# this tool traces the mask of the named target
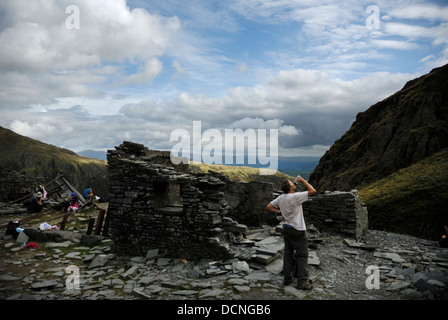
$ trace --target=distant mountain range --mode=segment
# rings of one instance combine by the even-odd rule
[[[93,158],[106,161],[107,159],[107,153],[106,151],[102,152],[104,151],[86,150],[83,151],[79,152],[76,153],[84,157]]]
[[[320,157],[278,157],[278,171],[291,176],[296,176],[299,174],[307,180],[314,169],[319,163]],[[107,160],[107,152],[98,151],[90,150],[85,150],[77,153],[80,155],[86,157],[98,159],[103,160]],[[240,165],[234,164],[230,167],[248,167],[256,168],[261,167],[258,165],[252,165],[246,164]]]

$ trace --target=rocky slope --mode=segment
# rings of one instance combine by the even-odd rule
[[[31,177],[42,177],[44,182],[47,183],[51,181],[57,176],[58,172],[62,173],[70,182],[74,186],[79,190],[84,190],[87,185],[91,184],[96,194],[103,197],[107,197],[107,184],[106,173],[107,175],[106,161],[90,158],[80,156],[69,150],[61,148],[51,145],[17,134],[10,130],[0,127],[0,165],[8,170],[19,172]],[[2,199],[5,200],[16,200],[14,199]]]
[[[358,114],[350,129],[338,140],[322,158],[310,177],[310,182],[319,190],[350,190],[373,182],[418,162],[448,146],[448,80],[448,65],[433,70],[428,74],[408,82],[402,90],[370,107],[367,111]]]
[[[283,238],[278,228],[253,229],[246,237],[255,243],[251,246],[235,243],[233,247],[235,254],[233,259],[222,261],[205,260],[189,261],[181,257],[167,257],[158,249],[149,250],[145,256],[119,257],[111,251],[111,240],[99,238],[93,241],[82,236],[86,231],[75,227],[84,216],[72,217],[68,225],[69,231],[60,232],[61,237],[56,241],[37,241],[38,249],[23,248],[23,244],[9,237],[0,238],[0,299],[13,300],[31,299],[44,300],[212,300],[406,300],[447,300],[448,270],[448,249],[439,248],[436,243],[411,237],[378,231],[370,230],[359,243],[336,234],[322,233],[310,226],[308,271],[314,287],[311,291],[297,290],[293,285],[283,286],[282,265]],[[258,250],[267,251],[279,251],[271,261],[261,263],[251,258]],[[77,287],[74,280],[75,270],[80,278]]]

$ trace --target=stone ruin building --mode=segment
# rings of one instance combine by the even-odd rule
[[[17,199],[25,196],[30,194],[30,186],[37,186],[44,183],[44,177],[31,177],[15,171],[9,170],[1,166],[0,167],[0,201],[8,202],[12,199]]]
[[[181,163],[177,166],[171,163],[169,151],[158,151],[150,150],[142,145],[126,141],[114,150],[108,150],[109,206],[110,223],[109,232],[114,242],[114,249],[118,254],[135,255],[145,255],[149,249],[162,249],[172,256],[193,259],[205,258],[226,259],[232,256],[231,244],[235,243],[244,244],[251,242],[244,238],[251,228],[260,227],[264,225],[275,226],[279,224],[278,218],[271,212],[266,209],[267,204],[279,194],[271,183],[232,181],[226,175],[211,171],[207,173],[189,173],[188,164]],[[357,191],[319,194],[303,205],[307,225],[312,224],[319,228],[344,234],[350,237],[359,239],[363,231],[367,229],[367,210],[360,202]]]

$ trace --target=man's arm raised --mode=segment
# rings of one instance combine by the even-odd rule
[[[308,191],[308,196],[312,196],[313,195],[317,192],[312,185],[311,185],[305,180],[300,176],[298,176],[296,180],[296,181],[301,183],[304,184]]]

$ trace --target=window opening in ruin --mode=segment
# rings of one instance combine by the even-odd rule
[[[181,192],[180,193],[181,187],[179,183],[169,182],[162,182],[154,184],[154,200],[153,198],[154,207],[157,211],[161,211],[169,213],[178,213],[183,212],[183,206]]]

